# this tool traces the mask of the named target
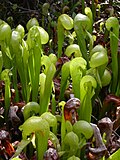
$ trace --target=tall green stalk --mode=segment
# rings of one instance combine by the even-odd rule
[[[85,10],[85,14],[89,17],[90,21],[90,27],[89,31],[92,35],[93,25],[93,14],[90,8],[88,7],[86,7]]]
[[[63,14],[59,16],[58,19],[57,29],[58,37],[58,58],[60,58],[62,54],[62,50],[64,39],[64,30],[71,30],[73,27],[73,19],[66,14]]]
[[[6,70],[3,70],[1,74],[1,78],[5,83],[5,98],[4,96],[5,102],[5,109],[4,107],[5,111],[4,114],[5,112],[5,122],[6,122],[8,118],[8,114],[10,106],[10,100],[11,96],[10,89],[10,79],[9,75],[10,71],[9,69],[4,69]]]
[[[29,33],[28,31],[27,41],[29,52],[29,58],[28,62],[29,68],[29,74],[31,83],[32,93],[32,101],[36,101],[37,102],[38,93],[39,81],[40,68],[41,64],[41,36],[39,30],[37,26],[32,26],[34,27],[30,28]]]
[[[22,49],[21,42],[22,44],[22,39],[19,33],[20,32],[14,31],[12,31],[10,43],[10,51],[12,59],[11,64],[12,62],[13,69],[12,67],[13,79],[13,83],[14,81],[13,86],[14,88],[16,93],[15,97],[15,101],[19,102],[17,101],[19,101],[19,97],[18,86],[17,87],[18,81],[18,77],[17,70],[19,73],[21,78],[21,73],[20,69],[21,71],[21,66],[22,62],[20,61],[22,61],[21,56],[22,58]],[[19,72],[18,70],[19,68]]]
[[[81,80],[80,85],[80,96],[81,104],[79,112],[79,118],[80,120],[84,120],[90,123],[91,122],[92,108],[92,98],[95,93],[95,88],[97,87],[97,83],[94,77],[93,77],[89,75],[85,75]]]
[[[10,49],[12,57],[13,71],[13,78],[16,80],[13,82],[17,83],[15,84],[14,84],[16,92],[18,92],[17,90],[17,86],[15,85],[17,85],[18,81],[17,72],[19,75],[22,87],[22,95],[23,97],[22,98],[26,101],[24,102],[28,102],[30,95],[30,89],[28,83],[29,85],[28,64],[28,58],[29,54],[28,51],[28,47],[25,41],[21,38],[24,36],[20,34],[23,34],[19,31],[13,31],[12,34],[11,38]]]
[[[78,88],[80,87],[80,82],[82,77],[85,73],[86,71],[86,67],[87,63],[85,59],[81,57],[75,57],[75,58],[70,61],[71,62],[66,62],[62,67],[61,81],[60,92],[60,100],[64,100],[64,93],[67,85],[68,77],[71,76],[72,80],[73,92],[75,97],[80,98],[80,93]]]
[[[50,97],[52,89],[52,83],[54,75],[56,70],[54,65],[52,62],[51,64],[47,71],[46,76],[45,82],[45,86],[43,94],[43,99],[41,99],[40,104],[40,115],[45,112],[48,111],[48,106],[50,99]]]
[[[76,98],[80,98],[80,92],[78,88],[80,88],[80,82],[86,71],[86,68],[87,64],[86,60],[81,57],[78,57],[74,58],[72,61],[71,59],[70,66],[70,73],[72,80],[72,86],[74,94],[74,95]]]
[[[92,8],[93,18],[95,21],[96,15],[96,11],[95,0],[92,0]]]
[[[84,14],[85,6],[85,0],[81,0],[82,6],[82,14]]]
[[[62,75],[61,74],[61,79],[60,92],[60,98],[58,99],[63,100],[64,100],[64,94],[67,84],[68,78],[70,74],[70,62],[65,62],[67,63],[63,64],[61,73]]]
[[[86,33],[85,31],[90,29],[91,26],[90,19],[88,18],[89,17],[80,13],[79,13],[75,16],[74,21],[74,29],[76,33],[77,37],[78,44],[80,48],[83,58],[87,61],[87,66],[89,66],[89,59],[87,51],[86,42]]]
[[[17,69],[19,74],[22,87],[22,92],[23,100],[24,98],[25,102],[28,102],[30,98],[30,90],[29,81],[28,66],[28,59],[29,55],[28,46],[25,40],[24,39],[25,34],[25,30],[23,26],[19,24],[16,28],[15,31],[17,31],[19,34],[21,38],[22,39],[20,44],[18,45],[20,46],[16,46],[19,50],[19,51],[15,53],[16,59],[16,63]],[[13,49],[14,51],[14,48]]]
[[[107,29],[110,33],[110,44],[111,54],[112,60],[111,64],[112,74],[112,78],[111,91],[112,93],[116,93],[117,86],[118,82],[118,46],[119,30],[119,22],[117,18],[115,17],[111,17],[107,19],[106,23],[106,27]]]
[[[46,44],[47,43],[49,39],[49,35],[48,34],[42,27],[38,26],[35,26],[31,27],[28,33],[27,40],[28,47],[29,51],[29,58],[28,62],[29,68],[29,73],[31,85],[32,97],[32,101],[37,101],[38,99],[38,95],[39,81],[39,77],[41,66],[41,57],[43,53],[42,52],[42,44]]]
[[[0,27],[0,43],[3,59],[3,64],[6,69],[10,69],[11,67],[11,56],[9,48],[11,33],[12,32],[11,28],[6,22],[2,21],[1,20]]]
[[[31,92],[29,83],[30,81],[28,67],[28,63],[29,55],[28,46],[26,42],[27,41],[22,40],[22,64],[21,64],[23,67],[19,66],[22,68],[21,71],[21,80],[23,92],[23,96],[26,102],[29,102],[30,98],[30,92]],[[24,71],[23,69],[24,68]]]
[[[101,45],[97,45],[91,50],[90,55],[90,63],[89,61],[91,69],[89,70],[92,70],[94,72],[94,76],[95,76],[97,81],[99,85],[99,86],[96,87],[99,88],[98,91],[100,88],[101,86],[102,88],[101,80],[104,73],[106,67],[108,63],[108,59],[107,50]],[[97,92],[96,93],[97,95]]]

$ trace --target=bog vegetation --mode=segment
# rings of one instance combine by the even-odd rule
[[[1,13],[0,26],[0,125],[0,152],[1,160],[18,160],[22,159],[27,160],[45,160],[49,159],[58,160],[109,160],[117,160],[120,156],[120,82],[120,41],[119,37],[120,23],[120,2],[111,0],[107,1],[88,0],[74,1],[52,1],[40,2],[36,0],[34,3],[31,1],[2,1],[0,10],[5,10]]]

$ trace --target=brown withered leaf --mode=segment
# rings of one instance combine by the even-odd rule
[[[109,147],[107,146],[111,145],[111,139],[113,128],[113,123],[109,117],[106,117],[102,118],[102,119],[98,121],[98,126],[100,130],[102,137],[105,132],[106,135],[105,137],[106,141],[106,146]]]
[[[77,98],[73,98],[69,99],[66,103],[64,107],[64,114],[65,120],[68,120],[73,124],[77,121],[78,117],[77,113],[77,109],[79,109],[80,105],[80,100]]]
[[[2,156],[6,155],[7,158],[7,156],[10,157],[14,154],[15,151],[13,146],[10,142],[10,137],[9,132],[8,132],[5,130],[1,130],[0,133],[0,151],[1,149],[0,154]]]
[[[90,146],[88,147],[89,151],[88,156],[90,153],[91,157],[95,157],[94,158],[94,160],[98,160],[103,157],[106,153],[107,149],[104,143],[103,143],[99,128],[98,128],[96,124],[91,123],[91,125],[93,129],[94,133],[95,142],[94,146],[96,147],[92,147]],[[89,156],[89,159],[90,160],[93,160],[91,159],[90,158]]]

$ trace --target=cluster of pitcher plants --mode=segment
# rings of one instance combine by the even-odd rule
[[[26,29],[20,24],[15,28],[11,28],[9,24],[0,19],[0,72],[1,112],[0,120],[2,124],[0,133],[1,143],[3,142],[4,149],[0,152],[1,156],[7,159],[16,160],[22,159],[22,156],[27,159],[31,159],[36,158],[37,160],[48,159],[53,156],[55,160],[59,159],[64,160],[71,160],[98,159],[117,160],[120,154],[119,148],[114,151],[108,147],[107,130],[101,135],[96,122],[105,117],[107,118],[111,118],[113,126],[112,130],[119,128],[119,123],[115,123],[120,121],[120,117],[114,119],[112,113],[116,114],[116,110],[120,103],[120,77],[119,73],[120,65],[118,50],[119,38],[119,22],[117,18],[112,16],[100,23],[97,29],[98,34],[94,34],[94,16],[90,8],[86,7],[84,13],[79,13],[74,16],[74,18],[66,14],[62,14],[58,17],[57,24],[57,48],[56,53],[52,53],[53,41],[45,29],[40,26],[36,18],[30,19],[26,25]],[[17,132],[17,137],[19,133],[18,145],[13,144],[14,141],[3,137],[2,135],[9,130],[11,134],[10,136],[15,138],[13,133]],[[104,38],[103,43],[96,44],[97,38],[101,33]],[[45,49],[46,45],[49,49],[50,53],[45,53]],[[12,129],[15,132],[11,132],[9,124],[12,125]],[[113,137],[111,132],[111,134],[109,138]]]

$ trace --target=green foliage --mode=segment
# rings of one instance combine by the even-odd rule
[[[117,88],[118,82],[118,49],[119,33],[119,22],[117,18],[115,17],[111,17],[107,19],[106,23],[106,27],[107,29],[110,33],[110,41],[111,55],[112,61],[111,66],[113,73],[113,79],[111,85],[111,90],[114,94],[115,93]]]
[[[61,14],[57,17],[57,22],[53,23],[49,14],[50,6],[48,2],[42,5],[42,28],[36,18],[31,18],[26,24],[26,28],[20,24],[15,28],[12,29],[10,25],[4,21],[0,20],[0,78],[4,81],[5,85],[4,101],[5,103],[4,110],[5,108],[5,122],[7,122],[7,118],[9,111],[10,105],[20,101],[26,101],[23,109],[24,123],[19,128],[22,133],[22,139],[12,159],[18,159],[17,157],[31,142],[34,148],[37,152],[37,159],[42,160],[48,145],[48,138],[52,141],[60,155],[60,159],[77,160],[83,156],[81,152],[88,139],[89,139],[93,136],[93,129],[90,124],[94,104],[96,99],[102,100],[100,93],[100,91],[106,87],[108,92],[116,95],[120,95],[120,85],[119,66],[118,53],[119,31],[119,22],[117,18],[112,16],[108,18],[105,22],[101,24],[99,33],[93,36],[96,14],[96,7],[97,1],[92,0],[92,9],[85,7],[85,1],[81,0],[82,9],[82,13],[75,13],[71,16],[65,13]],[[65,94],[71,85],[72,95],[80,100],[80,108],[76,111],[78,120],[77,119],[73,125],[69,120],[65,120],[64,114],[64,109],[66,102]],[[110,39],[110,45],[111,55],[108,55],[107,45],[96,44],[96,38],[101,33],[106,36],[107,31],[108,32],[107,39]],[[56,29],[57,38],[51,37],[50,31],[48,32],[43,26],[45,26],[45,17],[49,16],[49,22],[48,29],[52,28]],[[58,78],[60,81],[60,87],[58,99],[56,97],[56,92],[54,82]],[[107,159],[116,159],[119,155],[119,149]],[[15,88],[15,98],[12,103],[10,89]],[[60,60],[64,55],[68,58],[67,62]],[[56,108],[57,104],[61,111],[59,116]],[[61,134],[60,140],[57,138],[58,130]],[[15,11],[18,6],[14,4],[13,8]],[[21,92],[18,88],[18,82],[21,86]],[[59,62],[61,63],[59,69],[56,67]],[[47,52],[45,52],[46,47],[51,49]],[[109,56],[111,56],[112,62],[109,62]],[[55,54],[51,53],[53,48]],[[66,3],[70,3],[67,0]],[[56,41],[54,45],[52,43]],[[59,73],[55,76],[57,72]],[[60,127],[58,124],[59,121]]]
[[[117,150],[117,151],[110,156],[107,160],[119,160],[120,153],[120,149]]]
[[[57,29],[58,35],[58,57],[61,57],[62,53],[62,48],[64,40],[64,34],[65,28],[67,30],[71,30],[73,27],[73,19],[66,14],[63,14],[59,16],[58,21]]]
[[[5,83],[5,109],[4,107],[5,111],[5,121],[6,121],[8,117],[7,117],[9,112],[10,102],[11,95],[10,90],[10,70],[8,69],[4,69],[6,70],[3,70],[1,74],[1,78]]]

